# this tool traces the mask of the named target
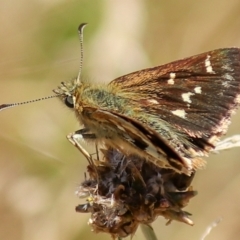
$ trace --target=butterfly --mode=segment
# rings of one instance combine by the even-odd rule
[[[58,95],[65,105],[73,110],[77,119],[84,127],[77,131],[68,135],[68,139],[86,155],[89,155],[80,144],[78,139],[92,140],[99,144],[105,144],[119,150],[125,155],[136,154],[160,167],[173,169],[177,172],[189,175],[195,170],[204,166],[205,162],[202,158],[212,150],[220,137],[225,133],[230,123],[231,117],[239,105],[240,81],[240,48],[223,48],[211,51],[176,61],[163,65],[138,71],[119,77],[107,84],[95,83],[81,79],[80,75],[71,81],[62,83],[54,92]],[[85,24],[79,26],[80,37]]]
[[[80,71],[76,78],[67,82],[62,82],[60,86],[54,90],[55,95],[44,98],[59,97],[64,104],[73,110],[78,121],[83,127],[67,136],[68,140],[82,152],[87,159],[92,158],[81,144],[81,139],[109,146],[120,151],[125,155],[134,154],[142,157],[160,167],[173,169],[179,173],[184,173],[188,175],[205,165],[203,157],[208,155],[209,151],[213,150],[218,140],[226,131],[231,121],[231,117],[238,107],[240,100],[240,48],[224,48],[211,51],[179,60],[163,65],[134,72],[120,77],[106,84],[87,81],[81,78],[81,73],[83,58],[83,28],[87,25],[83,23],[78,28],[80,37],[81,51]],[[43,99],[37,99],[26,102],[0,105],[0,110],[22,104],[38,101]]]

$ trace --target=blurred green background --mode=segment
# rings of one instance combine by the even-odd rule
[[[0,103],[11,103],[51,95],[54,88],[61,82],[75,77],[78,73],[80,52],[77,28],[80,22],[89,22],[84,33],[84,62],[83,77],[95,80],[108,82],[113,79],[129,72],[165,63],[206,51],[222,47],[236,46],[240,47],[240,0],[208,0],[196,1],[184,0],[180,1],[166,0],[161,1],[133,0],[106,0],[100,1],[48,0],[1,0],[0,5],[0,93]],[[79,127],[74,114],[56,99],[52,99],[19,107],[1,112],[0,155],[0,239],[15,240],[51,240],[110,239],[108,235],[92,233],[87,223],[89,215],[76,213],[75,206],[82,202],[74,195],[77,185],[83,180],[87,162],[68,142],[65,136]],[[234,149],[217,155],[212,155],[207,160],[207,168],[198,172],[193,184],[194,188],[199,191],[199,195],[192,200],[186,210],[192,213],[195,226],[191,227],[182,223],[174,222],[169,226],[165,226],[166,221],[160,217],[153,225],[159,239],[183,240],[190,239],[200,239],[206,228],[215,220],[222,216],[223,220],[206,239],[216,239],[220,240],[239,239],[240,231],[240,156],[240,149]],[[234,116],[232,124],[228,132],[229,136],[240,132],[240,112]],[[133,239],[144,239],[139,229]],[[91,153],[95,151],[88,148]]]

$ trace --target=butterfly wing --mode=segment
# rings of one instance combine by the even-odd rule
[[[188,141],[199,149],[210,149],[213,145],[218,137],[225,133],[230,122],[231,115],[236,109],[239,104],[240,82],[240,48],[227,48],[215,50],[180,60],[164,65],[135,72],[118,78],[112,81],[108,86],[117,87],[120,93],[132,99],[135,93],[137,97],[137,101],[142,111],[154,116],[158,116],[159,122],[164,121],[168,123],[177,130],[186,134],[189,140]],[[155,120],[154,125],[159,124]]]
[[[140,122],[127,116],[114,112],[107,110],[98,109],[90,107],[85,107],[83,110],[83,116],[87,116],[89,122],[96,122],[96,126],[101,126],[101,129],[106,132],[106,138],[102,137],[103,141],[107,144],[122,151],[125,154],[137,153],[140,156],[144,157],[148,160],[152,162],[160,167],[168,168],[172,168],[179,172],[183,172],[189,174],[195,169],[199,168],[203,166],[203,162],[197,158],[194,163],[193,159],[188,159],[181,156],[174,148],[170,146],[168,142],[164,139],[153,129],[149,127],[144,125]],[[91,128],[94,130],[94,127]]]

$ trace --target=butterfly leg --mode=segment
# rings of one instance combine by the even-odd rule
[[[90,164],[92,163],[92,158],[91,156],[82,145],[81,145],[79,140],[84,139],[94,139],[97,137],[93,134],[89,133],[87,133],[89,130],[85,128],[83,128],[67,135],[67,138],[69,141],[71,143],[84,155]]]

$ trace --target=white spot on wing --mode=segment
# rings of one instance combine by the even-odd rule
[[[194,92],[198,94],[201,94],[202,92],[202,90],[200,86],[198,86],[194,88]]]
[[[152,104],[159,104],[159,102],[157,100],[153,99],[149,99],[146,101]]]
[[[226,87],[224,88],[229,88],[230,86],[230,81],[234,81],[234,77],[230,74],[229,73],[225,73],[223,76],[225,80],[224,82],[223,80],[222,86]]]
[[[181,109],[179,109],[177,110],[171,111],[173,114],[177,116],[182,118],[186,118],[186,114],[185,110]]]
[[[234,80],[233,76],[229,75],[231,74],[226,73],[222,76],[227,80],[232,81]]]
[[[229,88],[229,82],[228,81],[224,81],[222,84],[223,87],[228,88]]]
[[[214,73],[214,72],[211,65],[210,59],[210,55],[207,55],[207,57],[205,61],[206,72],[207,71],[209,73]]]
[[[174,80],[176,76],[176,74],[174,73],[170,73],[170,79],[168,79],[168,84],[173,85],[175,83]]]
[[[228,65],[223,65],[221,68],[231,72],[232,71],[233,71],[231,67]]]
[[[184,102],[192,103],[190,102],[192,102],[190,98],[190,96],[194,95],[194,93],[188,92],[189,93],[184,93],[181,95]]]

